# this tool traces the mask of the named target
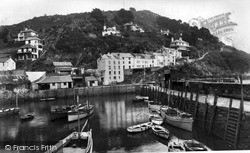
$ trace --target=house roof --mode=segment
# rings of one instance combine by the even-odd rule
[[[29,71],[30,72],[26,72],[27,75],[30,82],[35,82],[36,81],[45,75],[47,73],[44,71],[37,71],[33,72]]]
[[[96,77],[92,76],[87,76],[86,78],[85,76],[85,81],[98,81]]]
[[[37,82],[38,84],[53,83],[59,83],[68,82],[72,82],[72,80],[71,76],[67,75],[68,76],[48,76],[43,79],[42,80]]]
[[[9,58],[3,57],[5,58],[0,58],[0,63],[4,63],[9,59],[11,58]]]
[[[24,84],[28,82],[29,82],[26,76],[16,75],[0,75],[0,84]]]
[[[71,62],[53,62],[53,65],[56,67],[72,67],[73,66]]]
[[[130,53],[112,53],[110,54],[114,55],[126,58],[129,57],[135,57]]]

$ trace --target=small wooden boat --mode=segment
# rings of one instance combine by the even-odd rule
[[[212,150],[205,145],[204,144],[193,139],[194,140],[183,140],[184,142],[183,141],[184,146],[187,151],[210,151]]]
[[[93,115],[94,109],[94,105],[89,105],[88,101],[87,104],[87,105],[79,107],[79,106],[69,111],[68,112],[67,116],[68,118],[68,122],[75,121],[79,118],[80,119],[82,119],[91,115],[92,113]],[[79,98],[77,98],[77,101],[79,101]]]
[[[137,132],[141,132],[146,130],[150,128],[153,124],[152,122],[147,122],[145,123],[140,124],[132,126],[131,126],[127,128],[127,131],[132,133]]]
[[[34,113],[29,113],[24,115],[23,115],[20,117],[21,121],[28,121],[34,119]]]
[[[16,108],[4,108],[0,109],[0,117],[2,117],[11,116],[19,114],[19,109],[20,111],[19,107],[14,107]]]
[[[152,128],[154,134],[163,138],[168,139],[169,137],[169,131],[165,128],[161,126],[157,125],[153,125]]]
[[[163,117],[159,116],[151,116],[150,118],[151,122],[157,125],[161,125],[163,123],[164,119]]]
[[[150,98],[146,96],[142,96],[136,95],[138,96],[134,96],[136,97],[131,100],[134,102],[142,102],[149,99]]]
[[[179,139],[177,138],[175,139],[171,139],[168,143],[168,152],[185,152],[186,150],[184,146],[183,141],[179,141]]]
[[[41,101],[55,101],[55,98],[54,97],[50,97],[48,98],[43,98],[39,100]]]
[[[165,122],[171,125],[188,131],[192,131],[193,122],[193,118],[191,114],[186,113],[175,108],[167,107],[169,106],[163,106],[165,107],[161,107],[160,112],[161,112],[161,116],[164,117]]]

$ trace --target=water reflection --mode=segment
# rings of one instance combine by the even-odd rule
[[[94,149],[95,152],[167,152],[167,146],[168,141],[160,138],[154,135],[151,130],[141,133],[135,134],[131,134],[126,131],[126,127],[133,125],[149,121],[147,113],[148,113],[147,103],[132,103],[131,98],[135,95],[121,95],[123,96],[101,97],[86,98],[80,97],[80,103],[86,103],[87,101],[95,107],[94,114],[89,119],[88,129],[89,128],[93,129]],[[48,144],[52,145],[69,134],[72,131],[77,129],[77,122],[68,123],[65,119],[62,119],[51,122],[49,113],[50,107],[53,107],[57,105],[69,105],[74,103],[73,98],[71,99],[61,99],[54,102],[38,102],[36,101],[27,103],[20,103],[20,111],[22,115],[29,112],[34,112],[35,116],[33,120],[21,123],[19,116],[3,118],[0,118],[0,149],[3,149],[5,145],[10,143],[26,145],[35,144]],[[206,144],[212,149],[221,150],[225,149],[221,144],[222,141],[206,134],[200,129],[195,129],[193,133],[189,132],[164,124],[163,126],[170,130],[171,135],[174,135],[181,139],[190,139],[194,138]],[[83,125],[86,120],[81,120],[80,124]]]

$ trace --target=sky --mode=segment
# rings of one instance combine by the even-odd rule
[[[248,15],[250,14],[250,9],[248,8],[250,5],[250,0],[0,0],[0,25],[10,25],[19,23],[26,20],[45,15],[51,15],[60,14],[64,15],[72,13],[90,12],[94,8],[98,8],[105,11],[110,10],[118,10],[122,8],[129,9],[131,6],[137,10],[149,10],[160,15],[176,19],[180,19],[184,22],[188,22],[192,18],[202,17],[206,19],[223,13],[231,12],[233,14],[230,16],[230,20],[238,24],[235,30],[234,38],[234,47],[235,47],[244,51],[250,53],[250,43],[248,43],[250,39],[250,19]]]

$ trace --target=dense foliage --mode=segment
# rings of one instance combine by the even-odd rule
[[[34,18],[15,25],[0,27],[0,49],[11,49],[15,53],[17,48],[20,44],[14,41],[20,31],[27,27],[37,31],[44,44],[44,52],[39,60],[32,62],[21,63],[18,68],[24,68],[30,70],[50,70],[50,65],[52,61],[71,61],[73,65],[88,68],[96,68],[96,60],[103,54],[110,52],[124,52],[139,53],[155,51],[164,46],[169,47],[172,37],[178,39],[180,36],[191,45],[190,52],[183,53],[192,58],[198,58],[208,52],[209,54],[203,59],[185,66],[189,70],[198,74],[202,73],[212,75],[216,73],[224,73],[239,72],[241,68],[247,69],[250,59],[249,55],[244,52],[228,47],[226,51],[220,52],[223,45],[217,38],[211,35],[208,29],[203,28],[191,27],[186,23],[180,20],[170,19],[148,11],[136,11],[133,7],[129,10],[109,11],[104,12],[97,8],[90,12],[65,15],[59,15],[35,17]],[[108,36],[102,37],[101,33],[105,23],[109,27],[115,26],[121,31],[122,37],[112,36]],[[144,29],[145,33],[134,32],[125,29],[123,25],[129,22],[135,23]],[[169,30],[171,34],[165,35],[160,33],[160,30]]]

